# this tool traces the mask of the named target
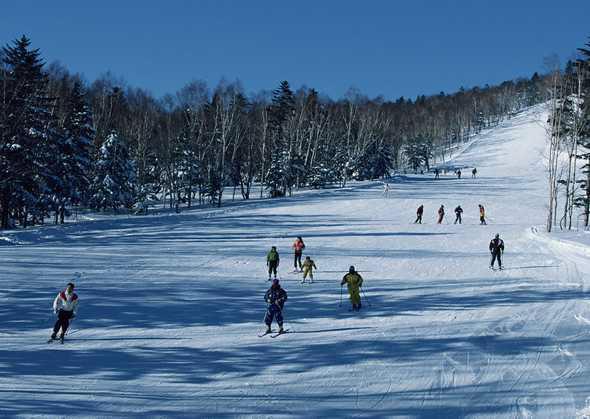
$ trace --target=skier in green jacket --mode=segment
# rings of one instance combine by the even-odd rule
[[[267,256],[268,278],[269,282],[271,279],[271,273],[274,273],[274,277],[276,280],[277,276],[277,269],[279,265],[280,259],[279,253],[278,252],[276,246],[272,246],[271,250],[268,252]]]

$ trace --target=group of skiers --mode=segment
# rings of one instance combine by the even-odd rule
[[[287,332],[283,327],[283,309],[288,297],[286,291],[281,287],[278,276],[280,257],[276,246],[272,246],[266,257],[268,272],[268,280],[272,280],[272,286],[265,292],[264,299],[267,304],[267,308],[264,319],[267,329],[264,334],[272,333],[271,326],[273,319],[279,325],[278,335]],[[63,343],[65,334],[68,330],[71,320],[76,317],[79,302],[78,295],[74,292],[75,284],[70,282],[63,291],[59,292],[53,303],[53,310],[57,317],[49,342],[59,339]],[[340,284],[341,288],[346,284],[353,312],[358,311],[362,308],[361,299],[361,288],[363,284],[363,278],[356,270],[354,266],[350,266],[349,271],[343,277]],[[310,283],[313,283],[313,271],[318,269],[315,262],[307,255],[302,263],[303,252],[305,245],[302,237],[298,236],[292,246],[294,253],[294,272],[303,272],[303,284],[309,275]],[[491,254],[490,268],[494,270],[495,262],[502,270],[502,255],[504,251],[504,242],[497,233],[488,246]],[[455,208],[456,219],[454,224],[461,223],[463,210],[460,205]],[[424,210],[424,206],[420,205],[417,210],[417,218],[415,223],[421,223]],[[479,204],[480,224],[486,224],[484,207]],[[444,217],[444,204],[438,209],[438,224],[441,224]]]
[[[313,283],[313,270],[318,268],[315,263],[308,255],[302,263],[303,250],[305,249],[305,245],[301,236],[298,236],[292,246],[294,253],[294,273],[301,272],[303,273],[303,278],[302,283],[305,283],[308,276],[309,276],[310,282]],[[272,246],[270,251],[267,254],[268,280],[271,281],[273,274],[275,279],[277,279],[277,272],[280,261],[280,256],[276,247],[277,246]]]
[[[434,171],[434,179],[440,179],[440,170],[437,168],[435,168]],[[462,173],[461,169],[459,169],[455,171],[455,173],[458,179],[461,179]],[[475,168],[473,168],[471,174],[472,172],[472,178],[476,178],[477,173],[477,169]]]
[[[277,272],[280,261],[280,256],[276,246],[272,246],[266,257],[268,272],[268,280],[272,280],[272,286],[265,292],[264,299],[267,304],[267,309],[264,320],[267,328],[264,334],[272,333],[271,325],[274,319],[279,327],[278,335],[286,332],[283,326],[283,308],[288,297],[286,291],[281,287]],[[292,246],[294,253],[294,272],[303,272],[303,278],[301,282],[304,283],[309,275],[310,283],[313,283],[313,271],[318,269],[315,263],[308,255],[302,263],[302,255],[305,245],[301,236],[298,236]],[[349,271],[343,278],[341,282],[341,287],[346,284],[353,311],[357,311],[361,309],[361,302],[360,291],[363,281],[362,276],[355,270],[354,266],[350,266]]]
[[[422,224],[422,220],[424,212],[424,205],[420,205],[416,211],[416,219],[413,224]],[[461,224],[463,211],[462,207],[459,204],[454,210],[456,218],[455,219],[454,224]],[[486,215],[484,206],[478,203],[479,213],[480,225],[487,225],[485,217]],[[438,216],[437,220],[437,224],[442,224],[445,214],[445,208],[442,203],[437,212]]]

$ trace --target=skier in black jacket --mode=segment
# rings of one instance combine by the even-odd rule
[[[283,317],[282,312],[284,304],[287,299],[287,294],[285,290],[281,288],[278,279],[274,279],[271,286],[267,291],[264,298],[268,305],[264,321],[267,326],[266,333],[271,333],[271,325],[274,318],[279,326],[279,333],[284,333],[283,324]]]
[[[424,210],[424,206],[422,205],[420,205],[417,209],[416,213],[417,217],[414,223],[418,223],[422,224],[422,218]]]
[[[455,218],[454,224],[458,224],[457,223],[461,224],[462,222],[462,214],[463,210],[460,205],[456,207],[454,211],[456,215],[456,220]]]
[[[491,259],[490,268],[494,270],[494,264],[497,259],[498,264],[500,271],[502,268],[501,257],[504,251],[504,242],[497,233],[494,238],[490,241],[489,248],[491,255]]]

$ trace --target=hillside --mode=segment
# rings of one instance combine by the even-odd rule
[[[4,415],[46,417],[68,415],[107,417],[126,415],[240,416],[487,417],[566,418],[582,414],[588,395],[590,355],[587,342],[590,331],[590,307],[586,302],[588,262],[530,227],[544,225],[545,178],[541,154],[545,147],[542,109],[534,108],[475,138],[452,163],[479,169],[475,180],[466,169],[461,180],[450,174],[433,181],[432,176],[410,175],[392,179],[390,196],[385,198],[381,182],[364,182],[342,189],[313,191],[287,199],[254,201],[219,211],[195,210],[173,215],[116,218],[17,233],[10,238],[20,245],[0,247],[3,274],[0,278],[0,411]],[[289,296],[284,313],[289,334],[275,338],[256,336],[264,329],[265,255],[272,244],[281,252],[280,279]],[[84,273],[76,288],[81,300],[79,317],[64,345],[46,343],[53,320],[50,306],[54,295],[77,271]],[[314,284],[300,284],[300,275],[292,273],[291,243],[300,234],[319,269]],[[353,264],[365,277],[363,308],[360,313],[349,312],[345,289],[340,307],[340,278]],[[490,271],[488,242],[498,232],[506,242],[505,271]],[[452,209],[460,204],[465,211],[463,225],[454,225]],[[425,204],[424,225],[413,224],[416,206]],[[435,212],[442,203],[448,211],[443,225],[435,224]],[[488,226],[479,225],[477,204],[487,207]]]

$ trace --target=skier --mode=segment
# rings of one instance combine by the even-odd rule
[[[390,188],[390,187],[388,183],[384,183],[384,189],[383,193],[385,198],[389,198]]]
[[[299,266],[299,271],[302,271],[302,264],[301,259],[303,250],[305,249],[305,245],[301,236],[298,236],[292,246],[294,250],[294,271],[297,272]]]
[[[480,221],[480,225],[487,225],[487,223],[485,219],[485,208],[482,206],[484,205],[479,204],[478,207],[479,207]]]
[[[314,260],[311,260],[310,256],[306,256],[305,260],[303,263],[303,278],[302,283],[305,283],[306,278],[309,274],[310,280],[310,282],[313,283],[313,269],[317,269],[317,265],[316,267]]]
[[[74,293],[74,284],[70,282],[67,285],[65,290],[58,293],[53,303],[53,311],[58,317],[53,329],[53,332],[49,341],[57,340],[57,335],[61,328],[60,340],[63,344],[65,334],[68,329],[69,325],[71,319],[75,318],[77,311],[79,299],[76,293]]]
[[[274,273],[274,277],[276,280],[277,276],[277,269],[279,265],[280,259],[279,253],[278,252],[276,246],[272,246],[270,251],[268,252],[267,256],[268,278],[269,282],[271,279],[271,273]]]
[[[457,172],[458,179],[462,179],[461,178],[462,173],[460,169],[457,171]]]
[[[281,288],[278,279],[274,279],[271,286],[266,292],[264,297],[265,301],[268,305],[264,321],[267,326],[266,334],[271,333],[271,325],[274,318],[279,326],[279,333],[284,333],[283,324],[283,317],[282,313],[284,305],[287,299],[287,294],[285,290]]]
[[[438,211],[438,219],[437,224],[442,224],[443,219],[445,214],[444,205],[441,204],[441,205]]]
[[[350,299],[352,306],[352,311],[357,311],[361,309],[360,289],[363,283],[363,279],[359,273],[355,271],[355,267],[350,265],[349,271],[343,278],[341,282],[341,288],[346,282],[348,290]]]
[[[462,216],[463,210],[460,205],[454,209],[455,215],[456,213],[456,218],[454,222],[454,224],[458,224],[457,223],[461,224],[462,222]]]
[[[435,168],[434,170],[435,178],[433,179],[439,179],[440,175],[439,169],[437,168]]]
[[[414,223],[418,223],[422,224],[422,219],[424,208],[423,204],[422,206],[421,204],[417,209],[416,213],[417,217]]]
[[[490,268],[494,270],[494,263],[497,259],[498,263],[499,269],[502,270],[502,264],[501,257],[504,251],[504,242],[497,233],[494,238],[490,241],[489,248],[491,255],[491,261]]]
[[[473,168],[472,173],[472,178],[476,178],[477,170],[476,168]]]

